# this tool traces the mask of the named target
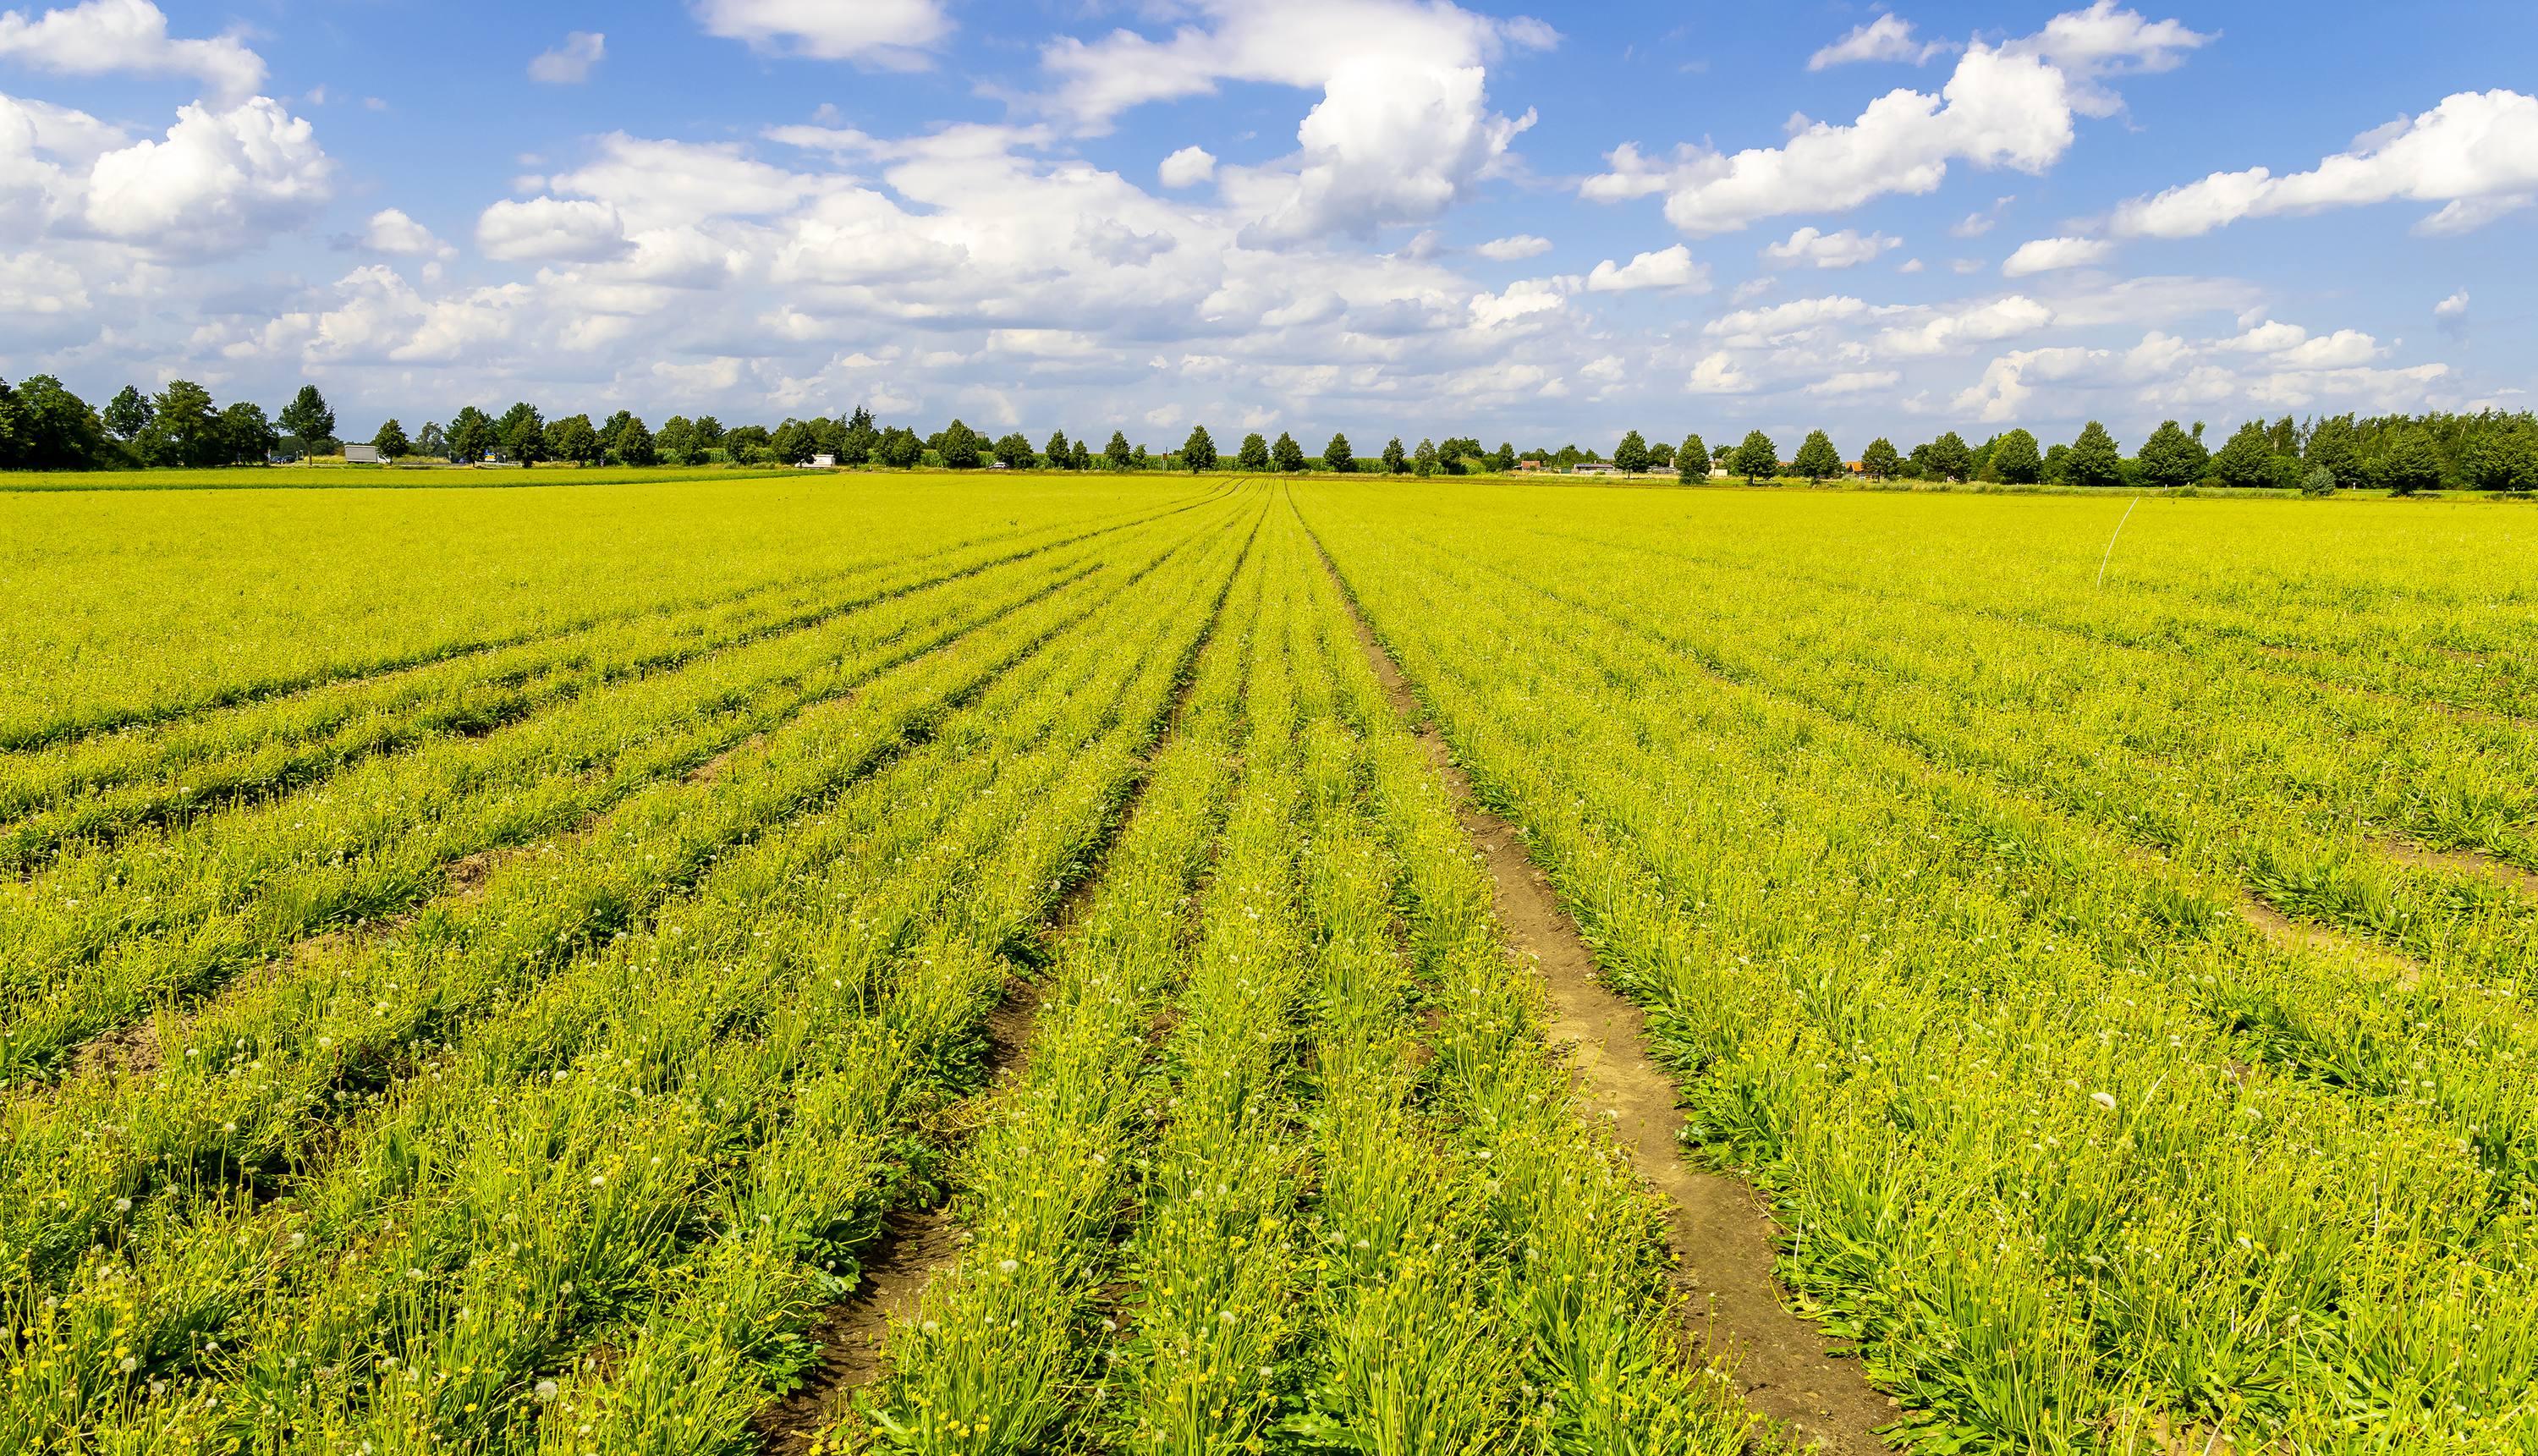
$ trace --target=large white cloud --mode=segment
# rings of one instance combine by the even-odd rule
[[[628,247],[624,221],[615,207],[599,202],[543,197],[517,202],[506,200],[495,203],[480,216],[477,228],[478,246],[489,257],[503,261],[593,260],[621,255]]]
[[[1036,103],[1074,131],[1105,132],[1122,111],[1146,102],[1211,94],[1225,81],[1267,82],[1323,92],[1297,131],[1298,151],[1265,166],[1218,168],[1219,187],[1230,205],[1251,216],[1241,239],[1246,246],[1285,247],[1338,233],[1364,239],[1385,225],[1429,222],[1463,200],[1502,165],[1515,137],[1534,117],[1509,118],[1489,110],[1485,64],[1510,46],[1547,47],[1558,37],[1539,22],[1483,17],[1440,0],[1208,0],[1196,7],[1205,23],[1181,24],[1163,41],[1123,29],[1091,42],[1063,36],[1044,49],[1041,61],[1058,84]]]
[[[333,165],[315,141],[310,124],[263,97],[225,110],[187,104],[162,138],[126,142],[119,130],[69,108],[0,97],[0,235],[24,242],[46,236],[110,240],[162,259],[196,260],[235,254],[313,223],[331,198]]]
[[[753,47],[816,59],[845,60],[886,69],[914,70],[932,64],[928,52],[955,28],[941,0],[699,0],[694,12],[710,34],[748,41]]]
[[[34,19],[20,11],[0,12],[0,55],[59,74],[96,75],[119,72],[192,77],[206,86],[206,99],[222,109],[235,105],[259,89],[267,73],[264,61],[233,34],[209,39],[179,39],[168,36],[167,16],[148,0],[87,0],[74,8],[51,10]]]
[[[1603,260],[1590,272],[1585,287],[1589,293],[1626,291],[1650,288],[1686,288],[1704,293],[1708,287],[1706,266],[1694,263],[1688,248],[1679,244],[1662,250],[1638,253],[1628,265],[1617,266],[1613,260]]]
[[[2353,150],[2326,158],[2310,171],[2276,176],[2263,166],[2211,176],[2117,206],[2110,225],[2118,235],[2172,238],[2199,235],[2243,218],[2305,213],[2404,199],[2446,202],[2446,206],[2418,222],[2415,232],[2431,236],[2465,232],[2538,200],[2538,97],[2498,90],[2451,95],[2433,110],[2359,138]]]
[[[1668,222],[1695,237],[1735,232],[1763,219],[1798,213],[1844,211],[1890,193],[1923,194],[1938,187],[1953,162],[2039,173],[2058,161],[2074,140],[2073,112],[2104,113],[2116,103],[2090,79],[2125,68],[2162,69],[2202,38],[2173,22],[2151,23],[2102,0],[2089,10],[2058,16],[2042,33],[1994,47],[1972,42],[1938,96],[1900,89],[1874,100],[1847,126],[1793,117],[1794,133],[1782,147],[1746,149],[1731,156],[1688,143],[1667,159],[1651,158],[1628,142],[1606,155],[1613,168],[1583,181],[1580,195],[1608,203],[1663,193]]]

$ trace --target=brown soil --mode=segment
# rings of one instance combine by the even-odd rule
[[[2406,843],[2393,843],[2382,846],[2382,852],[2402,864],[2493,880],[2525,895],[2538,899],[2538,875],[2481,852],[2467,849],[2437,850]]]
[[[2293,950],[2314,949],[2393,974],[2400,986],[2411,987],[2421,979],[2422,966],[2406,956],[2314,924],[2294,920],[2252,894],[2241,898],[2238,907],[2241,917],[2274,945]]]
[[[884,1371],[884,1340],[891,1320],[913,1314],[935,1271],[953,1264],[959,1244],[942,1210],[897,1211],[886,1218],[884,1233],[870,1252],[856,1289],[848,1298],[831,1307],[809,1335],[821,1353],[795,1389],[761,1412],[753,1423],[768,1456],[796,1456],[808,1450],[813,1431],[841,1413],[852,1392],[879,1379]]]
[[[683,778],[687,784],[708,784],[718,778],[725,765],[736,756],[746,751],[756,750],[764,745],[767,737],[763,732],[752,736],[717,754],[689,771]]]
[[[1397,711],[1413,722],[1432,765],[1460,801],[1462,822],[1493,877],[1495,909],[1514,950],[1537,960],[1545,976],[1554,1016],[1548,1038],[1571,1048],[1573,1073],[1590,1108],[1603,1113],[1639,1173],[1675,1206],[1668,1237],[1698,1313],[1734,1363],[1736,1381],[1751,1410],[1782,1424],[1793,1441],[1839,1456],[1888,1450],[1874,1428],[1897,1419],[1899,1403],[1870,1386],[1856,1361],[1835,1357],[1823,1329],[1786,1308],[1772,1273],[1774,1224],[1753,1190],[1739,1179],[1694,1168],[1678,1153],[1684,1123],[1673,1079],[1647,1054],[1642,1011],[1598,982],[1591,954],[1510,825],[1474,806],[1470,786],[1396,667],[1360,618],[1354,623],[1367,658]]]

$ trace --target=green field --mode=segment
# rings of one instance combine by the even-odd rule
[[[1770,1445],[1669,1245],[1670,1207],[1549,1035],[1566,1009],[1510,936],[1429,731],[1523,844],[1682,1090],[1686,1158],[1749,1182],[1776,1217],[1781,1295],[1855,1355],[1896,1446],[1934,1452],[2538,1451],[2538,518],[2515,503],[2124,497],[1612,489],[1506,482],[1085,476],[555,474],[564,488],[0,494],[0,1437],[11,1450],[77,1452],[1737,1452]],[[1382,665],[1397,664],[1424,722],[1397,713]]]

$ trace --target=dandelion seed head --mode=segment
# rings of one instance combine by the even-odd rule
[[[2110,1093],[2102,1091],[2090,1093],[2090,1100],[2105,1110],[2115,1110],[2117,1106],[2116,1098]]]

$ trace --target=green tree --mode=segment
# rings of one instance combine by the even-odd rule
[[[1864,474],[1874,480],[1884,480],[1894,477],[1901,462],[1901,455],[1888,438],[1879,435],[1864,449],[1861,462]]]
[[[1626,432],[1614,451],[1613,462],[1620,471],[1635,474],[1645,472],[1650,462],[1650,456],[1643,438],[1637,430],[1634,430]]]
[[[1092,454],[1085,441],[1079,438],[1073,446],[1072,467],[1078,472],[1088,471],[1091,467]]]
[[[470,404],[462,408],[453,418],[446,432],[448,456],[454,463],[475,463],[498,443],[493,418]]]
[[[1467,473],[1473,461],[1486,455],[1486,450],[1475,437],[1449,437],[1438,442],[1436,447],[1438,468],[1444,473],[1458,475]]]
[[[1971,452],[1962,437],[1954,431],[1948,431],[1914,452],[1915,459],[1932,475],[1945,479],[1963,481],[1970,478],[1971,469]]]
[[[1432,440],[1424,438],[1411,454],[1415,476],[1428,478],[1435,472],[1437,461],[1437,451]]]
[[[1133,452],[1122,431],[1114,430],[1113,435],[1103,449],[1103,455],[1113,470],[1124,470],[1128,468],[1133,457]]]
[[[2088,423],[2072,444],[2061,465],[2062,479],[2069,484],[2087,487],[2106,487],[2120,484],[2123,478],[2121,459],[2116,441],[2101,423],[2093,420]]]
[[[2367,483],[2368,473],[2364,466],[2361,436],[2353,415],[2320,418],[2309,430],[2304,458],[2310,466],[2323,466],[2334,475],[2340,488],[2357,488]]]
[[[264,464],[280,437],[279,432],[269,421],[261,407],[241,400],[221,411],[215,425],[216,452],[220,464]]]
[[[697,463],[700,455],[695,439],[693,423],[684,416],[675,415],[666,420],[655,435],[656,444],[666,461],[674,465],[685,466]]]
[[[312,453],[331,453],[334,445],[335,416],[317,386],[304,383],[292,402],[281,411],[278,418],[284,431],[306,442]]]
[[[1272,446],[1271,452],[1274,465],[1279,471],[1291,473],[1302,471],[1306,464],[1306,458],[1300,445],[1289,432],[1283,431]]]
[[[1389,472],[1396,475],[1406,473],[1409,468],[1407,452],[1399,436],[1393,436],[1381,452],[1381,458]]]
[[[443,429],[435,422],[428,422],[415,436],[416,453],[425,457],[446,458],[448,448]]]
[[[156,419],[156,409],[151,400],[134,386],[127,384],[101,412],[101,423],[108,432],[127,442],[134,440],[144,432]]]
[[[692,447],[701,451],[710,450],[721,447],[725,432],[724,428],[716,417],[706,415],[699,417],[691,423],[689,433]],[[865,420],[868,428],[870,418],[866,415]]]
[[[625,411],[619,411],[598,431],[599,441],[609,456],[622,465],[647,467],[658,463],[656,440],[643,421]]]
[[[547,428],[547,448],[550,458],[587,465],[596,463],[604,458],[605,451],[587,414],[576,414],[550,423]]]
[[[2273,464],[2276,454],[2270,432],[2262,422],[2251,420],[2241,425],[2211,459],[2209,467],[2211,475],[2225,486],[2237,488],[2264,487],[2275,484]]]
[[[1355,470],[1355,462],[1352,446],[1344,433],[1335,432],[1326,445],[1322,455],[1324,466],[1328,471],[1335,473],[1347,473]]]
[[[1241,441],[1236,461],[1237,468],[1248,471],[1267,471],[1271,463],[1268,443],[1263,435],[1256,431],[1247,433]]]
[[[1020,470],[1034,467],[1036,463],[1036,456],[1027,436],[1017,430],[996,439],[992,447],[995,458],[1010,469]]]
[[[371,442],[384,460],[395,461],[406,457],[414,452],[413,447],[397,420],[391,417],[376,431]]]
[[[191,467],[225,462],[225,448],[220,438],[213,398],[208,391],[194,381],[179,379],[170,381],[154,400],[156,417],[152,429],[169,442],[175,462]]]
[[[549,458],[545,435],[545,423],[539,411],[525,401],[514,404],[496,424],[495,434],[501,447],[524,468],[532,466],[541,459]]]
[[[1502,474],[1514,470],[1516,459],[1516,452],[1510,441],[1503,441],[1492,458],[1492,469]]]
[[[816,433],[806,422],[787,417],[770,435],[769,448],[778,462],[790,466],[806,464],[818,451]]]
[[[1818,482],[1842,473],[1845,466],[1839,452],[1825,431],[1820,430],[1809,432],[1792,462],[1792,470],[1799,477]]]
[[[912,468],[921,458],[925,447],[922,439],[910,428],[893,427],[883,430],[874,447],[874,457],[887,467],[899,469]]]
[[[2440,488],[2444,463],[2430,431],[2421,428],[2408,428],[2400,430],[2370,464],[2372,478],[2393,496],[2403,496]]]
[[[1057,469],[1067,469],[1073,464],[1073,447],[1063,430],[1052,431],[1047,442],[1045,452],[1051,467]]]
[[[2163,422],[2138,452],[2137,460],[2145,477],[2157,486],[2164,488],[2193,485],[2203,479],[2211,455],[2199,438],[2200,425],[2192,434],[2179,428],[2177,421],[2171,419]]]
[[[1218,457],[1212,438],[1203,426],[1194,426],[1179,452],[1184,468],[1194,472],[1203,472],[1215,469]]]
[[[1680,477],[1706,479],[1710,468],[1711,456],[1709,449],[1699,433],[1689,433],[1675,449],[1674,460]]]
[[[934,447],[946,469],[975,469],[980,463],[982,452],[980,438],[957,417],[934,441]]]
[[[1148,448],[1144,443],[1138,443],[1131,453],[1129,462],[1132,469],[1141,470],[1148,468],[1150,459]]]
[[[2313,465],[2305,467],[2305,472],[2301,482],[2301,491],[2304,496],[2319,497],[2332,496],[2339,486],[2333,470],[2321,465]]]
[[[1735,473],[1745,476],[1750,486],[1762,478],[1777,475],[1779,463],[1776,444],[1763,431],[1756,430],[1751,431],[1735,449],[1730,468]]]
[[[1999,437],[1995,443],[1990,463],[1999,480],[2011,484],[2030,485],[2041,480],[2043,464],[2036,437],[2025,429],[2014,429]]]
[[[96,411],[52,376],[39,374],[27,377],[13,394],[0,385],[0,393],[10,405],[13,462],[17,467],[35,470],[96,469],[113,456],[105,430]]]
[[[2477,488],[2490,491],[2526,491],[2538,489],[2538,439],[2525,431],[2492,434],[2479,444],[2471,465],[2470,476]]]

